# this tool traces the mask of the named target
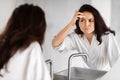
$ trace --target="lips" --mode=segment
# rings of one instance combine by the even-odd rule
[[[90,30],[90,28],[85,28],[85,30]]]

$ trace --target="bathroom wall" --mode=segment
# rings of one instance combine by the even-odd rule
[[[11,14],[14,8],[15,8],[16,0],[0,0],[0,32],[3,30],[7,22],[7,21]]]
[[[116,32],[116,37],[118,42],[119,48],[120,46],[120,34],[119,36],[120,32],[120,14],[119,16],[120,12],[120,1],[116,0],[112,0],[111,5],[112,5],[111,8],[111,28],[115,30]]]

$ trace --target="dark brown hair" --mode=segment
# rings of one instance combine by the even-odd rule
[[[33,4],[24,4],[20,6],[14,10],[10,18],[11,19],[9,19],[4,32],[0,35],[0,71],[3,67],[3,66],[7,64],[7,63],[10,59],[15,53],[18,49],[23,50],[29,46],[31,42],[38,41],[41,46],[44,40],[44,34],[46,29],[46,25],[45,14],[44,12],[40,7],[32,5]]]
[[[88,4],[85,4],[82,6],[81,7],[79,10],[79,12],[89,12],[93,14],[95,22],[95,33],[97,37],[97,39],[100,43],[100,45],[102,41],[101,37],[102,35],[106,35],[110,33],[113,33],[115,36],[115,31],[114,31],[107,27],[102,17],[98,11],[97,9],[96,9],[92,6]],[[76,26],[75,33],[83,35],[83,32],[80,30],[79,25],[79,20],[76,21]]]

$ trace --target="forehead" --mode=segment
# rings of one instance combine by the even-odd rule
[[[88,19],[94,19],[94,17],[92,13],[90,12],[83,12],[83,14],[85,17],[83,18]]]

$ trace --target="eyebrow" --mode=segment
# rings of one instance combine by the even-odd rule
[[[87,19],[88,20],[93,19],[95,18],[91,18]],[[85,18],[79,18],[81,19],[85,19],[86,20]]]
[[[94,18],[87,19],[83,18],[80,18],[80,20],[94,20]]]

